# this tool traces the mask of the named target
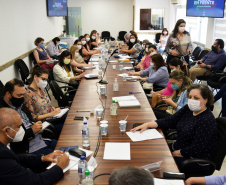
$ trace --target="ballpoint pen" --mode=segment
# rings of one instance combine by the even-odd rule
[[[143,92],[129,92],[129,94],[138,94]]]

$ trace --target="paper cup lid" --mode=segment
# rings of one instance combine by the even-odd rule
[[[125,120],[120,120],[119,123],[127,123],[127,121]]]
[[[99,122],[102,124],[107,124],[109,122],[107,120],[103,120]]]
[[[108,124],[104,123],[99,125],[101,126],[99,127],[108,127]]]

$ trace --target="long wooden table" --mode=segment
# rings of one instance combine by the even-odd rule
[[[127,166],[135,166],[139,167],[162,160],[161,170],[153,172],[154,177],[162,177],[162,172],[164,171],[179,172],[165,139],[160,139],[137,142],[132,142],[126,133],[121,133],[119,129],[119,120],[125,119],[128,114],[127,122],[128,121],[126,130],[129,131],[132,127],[134,123],[141,123],[150,121],[156,119],[154,114],[139,82],[135,82],[123,81],[122,77],[117,77],[117,74],[129,72],[127,70],[119,71],[119,64],[116,64],[116,70],[113,70],[112,65],[113,63],[109,63],[106,74],[108,82],[107,87],[107,97],[101,96],[102,101],[106,103],[105,120],[108,120],[108,135],[102,137],[99,149],[96,158],[98,165],[94,173],[94,176],[104,173],[111,173],[115,169]],[[96,83],[100,79],[83,79],[80,84],[66,120],[56,147],[56,149],[67,146],[73,146],[77,145],[82,148],[82,135],[81,133],[83,122],[74,120],[74,116],[89,116],[88,125],[90,129],[90,141],[91,143],[90,150],[95,151],[99,133],[99,122],[95,116],[91,115],[87,112],[75,112],[78,110],[94,109],[97,105],[101,104],[99,97],[96,91],[97,89]],[[131,160],[103,160],[104,149],[105,147],[105,142],[130,142],[131,150]],[[112,101],[112,97],[129,95],[129,92],[143,92],[138,94],[134,94],[141,104],[141,107],[123,108],[118,108],[118,116],[110,116],[110,106]],[[55,184],[73,185],[78,182],[77,178],[78,174],[77,171],[68,171],[60,181]],[[97,185],[102,184],[108,184],[109,176],[101,176],[95,179],[94,183]],[[113,84],[115,78],[118,78],[119,88],[119,92],[113,92]],[[94,69],[92,70],[87,70],[86,73],[98,73],[98,69]],[[123,66],[131,66],[131,64],[123,64]],[[161,129],[157,130],[162,134]],[[98,85],[98,92],[99,90],[99,84]]]

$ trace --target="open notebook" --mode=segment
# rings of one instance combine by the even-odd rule
[[[130,95],[128,96],[112,97],[112,100],[116,100],[118,103],[120,107],[138,107],[142,105],[140,103],[134,95]]]

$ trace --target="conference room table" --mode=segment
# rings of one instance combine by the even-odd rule
[[[80,111],[85,111],[93,109],[101,104],[100,98],[101,99],[105,108],[105,113],[104,120],[108,120],[108,132],[107,136],[102,136],[100,142],[99,150],[95,158],[98,164],[98,165],[94,172],[94,176],[95,176],[105,173],[111,173],[115,169],[127,166],[134,166],[139,167],[160,161],[162,162],[160,169],[151,173],[156,177],[163,177],[163,171],[175,172],[179,172],[178,168],[164,138],[160,139],[149,140],[134,142],[129,138],[125,132],[120,132],[119,125],[119,121],[125,119],[128,114],[126,132],[133,128],[133,123],[142,123],[155,120],[156,118],[139,81],[136,82],[124,81],[122,77],[117,76],[117,74],[128,73],[128,71],[123,69],[121,72],[119,69],[119,65],[123,65],[125,67],[131,67],[133,64],[124,62],[125,63],[109,63],[106,72],[104,79],[108,81],[107,88],[107,96],[99,96],[97,92],[100,92],[99,83],[96,83],[101,79],[82,79],[79,86],[60,135],[56,148],[71,146],[77,146],[82,147],[82,135],[81,133],[84,121],[74,120],[74,116],[85,116],[89,117],[88,124],[90,131],[90,150],[95,152],[98,140],[100,120],[97,119],[95,115],[92,115],[88,112],[77,112]],[[103,158],[105,146],[105,142],[129,142],[130,144],[131,160],[104,160]],[[128,92],[136,92],[138,93],[133,95],[137,98],[141,105],[140,107],[132,107],[122,108],[118,107],[118,116],[110,116],[110,108],[112,101],[112,97],[131,95]],[[70,170],[65,173],[63,178],[56,183],[58,185],[74,185],[78,183],[78,172]],[[96,178],[94,182],[95,185],[103,185],[108,184],[109,175],[103,175]],[[113,84],[116,77],[118,79],[119,89],[118,93],[113,91]],[[98,67],[95,69],[85,71],[86,74],[91,73],[98,74]],[[112,56],[110,60],[117,60]],[[112,65],[116,65],[116,69],[114,70]],[[161,128],[157,130],[162,134]]]

